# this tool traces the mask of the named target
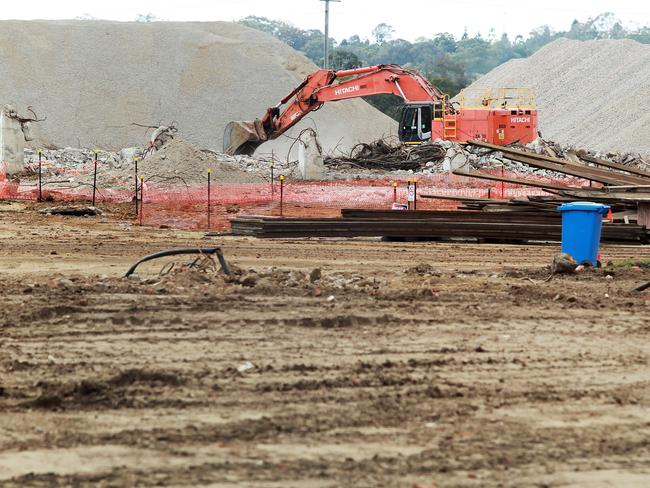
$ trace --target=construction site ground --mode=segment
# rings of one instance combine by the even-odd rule
[[[614,265],[544,281],[559,244],[513,245],[325,239],[261,240],[134,226],[127,206],[113,206],[103,217],[88,218],[39,215],[37,204],[0,202],[0,486],[56,486],[385,487],[465,487],[648,486],[650,482],[650,294],[630,291],[650,278],[650,270],[631,262],[650,259],[649,247],[608,245],[601,249],[602,259]],[[182,269],[189,257],[153,261],[141,267],[135,280],[120,277],[139,256],[168,248],[218,245],[241,274],[232,282],[207,268]],[[169,274],[158,276],[162,266],[172,260],[177,264]]]

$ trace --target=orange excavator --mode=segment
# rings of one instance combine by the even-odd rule
[[[339,71],[319,70],[312,73],[276,105],[268,109],[262,118],[250,122],[233,121],[226,126],[223,139],[224,151],[228,154],[243,154],[252,155],[256,148],[266,141],[276,138],[295,125],[309,113],[320,108],[324,103],[380,94],[395,94],[404,100],[399,129],[399,140],[406,144],[418,144],[437,139],[465,142],[472,139],[503,145],[514,142],[529,143],[537,137],[538,124],[533,91],[522,88],[479,89],[467,90],[460,93],[457,101],[453,102],[419,73],[396,65],[378,65],[363,68]]]

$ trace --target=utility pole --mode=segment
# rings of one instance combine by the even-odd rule
[[[324,69],[329,69],[329,42],[328,44],[329,36],[329,2],[339,2],[342,0],[319,0],[325,2],[325,29],[324,52]]]

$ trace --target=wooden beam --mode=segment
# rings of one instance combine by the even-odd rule
[[[464,197],[447,195],[429,194],[419,194],[418,197],[432,199],[453,200],[457,201],[478,202],[483,202],[487,203],[494,202],[508,203],[508,200],[493,199],[469,197]]]
[[[544,169],[548,169],[594,181],[600,182],[606,184],[616,184],[622,182],[633,184],[646,184],[650,183],[649,175],[636,176],[626,175],[607,170],[574,163],[560,158],[542,155],[508,147],[500,146],[479,141],[471,140],[469,143],[476,146],[503,152],[506,158],[536,167]],[[539,165],[554,164],[555,168]],[[532,163],[537,161],[537,165]]]
[[[628,193],[620,192],[616,193],[612,192],[575,190],[551,190],[550,193],[554,193],[565,196],[574,198],[599,200],[604,201],[616,201],[623,203],[650,202],[650,194],[646,193]]]
[[[572,164],[559,164],[553,163],[527,156],[523,156],[516,154],[509,154],[505,156],[511,160],[523,163],[533,167],[554,171],[605,184],[611,185],[647,183],[648,179],[624,175],[606,170],[598,170],[594,168]]]
[[[578,156],[580,159],[602,166],[623,171],[645,177],[650,178],[650,173],[645,171],[638,168],[628,166],[594,157],[589,155]]]
[[[481,173],[469,173],[458,170],[454,170],[452,173],[457,175],[481,179],[510,183],[546,189],[564,190],[568,189],[572,189],[572,187],[541,183],[530,180],[503,177]]]

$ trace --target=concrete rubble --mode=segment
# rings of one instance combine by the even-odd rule
[[[21,116],[12,105],[5,105],[0,113],[0,161],[4,165],[4,170],[7,174],[12,175],[21,172],[24,167],[24,155],[25,143],[33,140],[33,136],[31,126],[32,122],[41,122],[30,107],[27,108],[35,117],[29,117]]]
[[[138,162],[138,174],[152,181],[168,184],[197,184],[205,181],[208,168],[212,168],[214,181],[218,183],[258,183],[270,181],[272,172],[275,179],[281,175],[298,180],[342,180],[354,178],[373,178],[384,177],[401,178],[446,173],[459,169],[470,171],[502,168],[506,171],[555,178],[565,178],[560,174],[535,168],[504,158],[503,152],[441,140],[433,141],[429,146],[438,149],[419,153],[432,155],[430,160],[422,159],[413,167],[413,161],[408,162],[413,169],[400,169],[364,168],[357,165],[329,165],[327,156],[323,167],[323,157],[313,133],[305,135],[308,140],[301,150],[304,160],[309,159],[310,164],[271,155],[249,157],[240,155],[233,156],[198,148],[163,127],[152,136],[147,147],[130,147],[116,151],[98,150],[98,181],[100,186],[114,188],[131,187],[135,174],[135,163]],[[66,147],[61,149],[42,149],[43,177],[67,177],[64,182],[91,183],[95,149]],[[637,153],[615,153],[591,151],[554,143],[539,138],[525,147],[539,154],[576,159],[587,155],[650,170],[650,164]],[[23,177],[36,174],[38,170],[38,150],[27,148],[24,152],[25,167]],[[160,143],[161,133],[166,141]],[[399,160],[393,166],[399,168]]]

